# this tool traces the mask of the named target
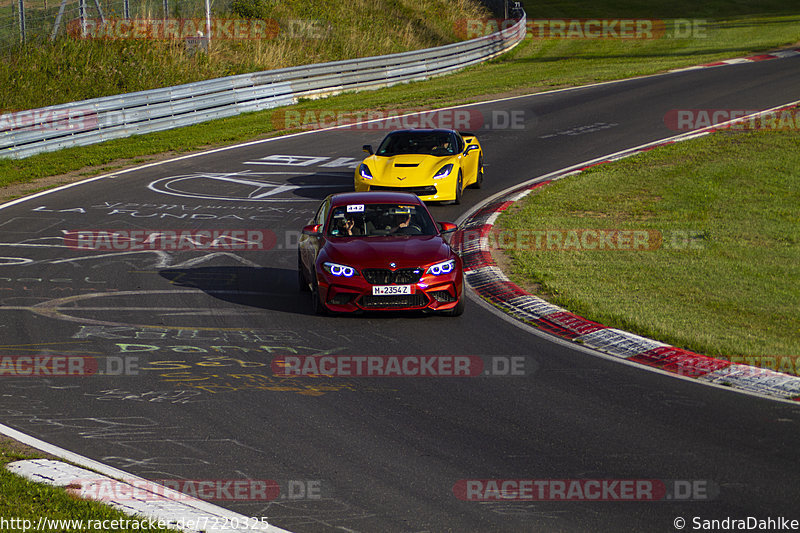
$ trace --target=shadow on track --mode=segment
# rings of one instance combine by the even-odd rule
[[[163,269],[158,272],[174,286],[195,288],[203,291],[217,299],[235,304],[281,312],[304,315],[314,315],[310,299],[310,294],[298,291],[297,270],[271,267],[220,266],[179,269]],[[340,314],[333,317],[318,317],[322,320],[334,318],[339,319],[366,317],[372,319],[385,318],[419,318],[430,316],[430,313],[414,312],[395,312],[387,311],[346,314]]]
[[[349,192],[353,191],[353,171],[349,172],[321,172],[293,177],[286,180],[287,185],[299,186],[293,192],[294,196],[321,201],[330,194],[342,192]]]
[[[182,269],[160,269],[159,274],[174,285],[199,289],[218,299],[235,304],[297,314],[313,314],[306,294],[301,294],[297,288],[297,272],[292,269],[265,267],[261,268],[240,266],[214,266]]]

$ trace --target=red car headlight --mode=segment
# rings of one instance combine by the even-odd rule
[[[431,266],[427,269],[427,273],[436,276],[448,274],[452,272],[455,268],[455,259],[450,260],[446,261],[435,264]]]
[[[324,270],[334,276],[350,277],[357,276],[358,272],[352,267],[335,263],[330,262],[326,262],[322,265]]]

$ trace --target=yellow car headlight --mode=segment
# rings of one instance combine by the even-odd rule
[[[369,179],[369,180],[373,179],[371,172],[366,164],[362,163],[359,168],[359,175],[364,179]]]
[[[454,167],[455,166],[451,163],[442,167],[433,177],[433,179],[441,179],[446,177],[449,176],[452,171]]]

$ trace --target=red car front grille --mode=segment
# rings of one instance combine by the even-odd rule
[[[367,282],[373,285],[379,285],[402,284],[404,285],[418,283],[423,273],[423,269],[419,268],[404,268],[395,270],[385,269],[363,269],[362,274]]]

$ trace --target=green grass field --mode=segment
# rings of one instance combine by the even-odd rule
[[[5,467],[8,463],[20,460],[42,458],[46,456],[0,435],[0,517],[6,520],[17,519],[14,526],[0,529],[4,532],[22,532],[25,519],[32,526],[28,531],[33,531],[41,517],[56,520],[127,520],[129,516],[108,506],[96,502],[79,499],[69,494],[63,489],[28,481],[21,477],[8,471]],[[121,533],[135,531],[175,531],[170,529],[134,528],[125,529],[94,528],[94,530]],[[57,528],[59,532],[80,532],[89,530],[85,524],[84,528],[71,527],[67,524],[62,528]]]
[[[613,163],[602,165],[548,185],[503,214],[498,222],[503,229],[615,229],[659,232],[664,242],[657,250],[581,250],[574,246],[557,249],[506,250],[512,261],[512,279],[543,295],[547,299],[589,319],[709,355],[736,356],[800,356],[800,283],[800,134],[796,131],[735,132],[731,130],[657,149]]]
[[[109,95],[157,88],[221,77],[298,65],[385,54],[437,46],[457,41],[457,20],[482,16],[488,13],[475,0],[427,0],[419,2],[328,0],[237,0],[242,5],[264,7],[260,12],[277,32],[264,32],[265,38],[249,38],[251,34],[244,30],[241,35],[247,38],[213,38],[208,54],[188,52],[183,39],[130,38],[126,39],[83,39],[64,33],[53,42],[42,39],[3,55],[0,47],[0,108],[7,110],[21,110]],[[160,20],[160,3],[132,3],[131,19]],[[246,19],[229,9],[213,13],[215,19]],[[181,13],[170,13],[170,18],[197,17]],[[0,22],[11,19],[0,6]],[[176,1],[174,7],[186,5]],[[120,17],[110,12],[109,18]],[[0,37],[4,28],[0,23]],[[32,7],[30,17],[34,20]]]

